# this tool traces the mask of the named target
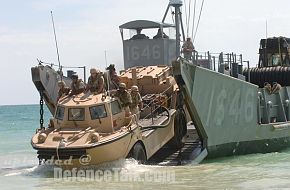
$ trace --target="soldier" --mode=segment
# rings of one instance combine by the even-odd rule
[[[72,81],[71,85],[71,89],[70,96],[79,94],[83,92],[84,92],[85,88],[85,85],[81,79],[78,79],[78,75],[75,74],[71,76]]]
[[[193,44],[191,40],[192,39],[188,37],[186,41],[184,43],[182,47],[183,48],[182,51],[183,55],[184,53],[184,58],[188,60],[191,60],[192,58],[192,54],[194,50],[194,48]]]
[[[106,88],[110,90],[117,89],[118,89],[118,88],[120,81],[119,77],[116,72],[115,65],[113,64],[111,64],[105,69],[109,72],[106,72],[106,76],[105,80],[109,80],[110,81],[106,81],[109,83],[105,85],[110,85]]]
[[[57,102],[58,102],[60,98],[64,95],[68,95],[70,91],[70,88],[66,87],[64,81],[58,81],[58,86],[59,88]]]
[[[101,72],[98,70],[94,68],[91,68],[90,71],[91,76],[88,79],[88,81],[85,92],[89,91],[89,89],[91,93],[99,94],[100,93],[104,92],[104,77],[103,77]]]
[[[132,37],[131,40],[144,39],[149,39],[149,37],[144,34],[141,34],[142,29],[138,28],[137,30],[136,28],[137,34]]]
[[[166,38],[170,38],[163,32],[161,32],[161,28],[160,30],[159,28],[157,34],[152,38],[155,39]]]
[[[272,90],[271,84],[270,84],[267,82],[264,83],[264,88],[269,92],[267,93],[271,94]]]
[[[140,116],[139,111],[140,110],[141,110],[143,106],[142,101],[141,95],[140,95],[139,91],[138,86],[132,86],[131,89],[132,104],[130,105],[130,109],[132,114],[136,114],[138,119],[139,119]]]
[[[132,98],[130,94],[126,89],[126,84],[124,83],[120,83],[119,86],[119,88],[114,95],[120,99],[122,107],[125,111],[125,116],[127,117],[131,115],[129,106],[132,104]]]
[[[273,82],[271,93],[273,94],[277,93],[281,90],[282,86],[278,83],[277,82]]]

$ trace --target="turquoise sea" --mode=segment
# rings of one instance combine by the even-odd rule
[[[35,105],[24,105],[22,106],[0,106],[0,189],[42,189],[40,190],[50,189],[152,189],[220,189],[290,189],[290,149],[279,153],[259,154],[240,156],[211,160],[205,162],[199,165],[189,164],[185,166],[161,166],[139,165],[133,160],[122,160],[102,166],[101,170],[109,170],[115,167],[120,168],[126,172],[131,172],[135,175],[139,174],[169,171],[174,175],[174,179],[165,183],[161,181],[131,181],[127,180],[121,181],[107,180],[55,180],[52,166],[38,166],[38,161],[36,157],[36,151],[31,148],[30,139],[39,125],[39,106]],[[48,122],[50,115],[46,109],[45,116],[45,121]]]

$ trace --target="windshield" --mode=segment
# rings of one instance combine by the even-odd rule
[[[90,109],[91,119],[93,120],[102,118],[107,117],[107,113],[105,107],[105,105],[97,105],[99,106],[90,107]]]
[[[70,108],[69,111],[69,121],[84,121],[85,119],[85,109],[83,108]]]
[[[112,114],[114,115],[120,113],[122,110],[120,105],[118,101],[116,100],[111,103]]]
[[[63,120],[64,116],[64,112],[65,108],[63,107],[58,106],[56,111],[55,118],[59,120]]]
[[[137,30],[135,29],[124,30],[123,33],[124,39],[127,40],[132,39],[130,40],[137,39],[159,39],[163,38],[176,39],[176,31],[174,27],[167,27],[169,28],[164,28],[162,29],[163,33],[163,35],[161,35],[161,31],[158,36],[158,31],[159,29],[161,30],[161,28],[157,28],[142,29],[138,38]],[[161,37],[162,36],[164,37]]]

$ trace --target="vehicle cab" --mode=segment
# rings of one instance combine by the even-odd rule
[[[125,120],[124,116],[125,114],[122,109],[119,100],[102,94],[95,95],[91,94],[90,95],[84,94],[78,94],[80,95],[69,97],[65,97],[60,100],[58,105],[54,116],[53,123],[54,128],[74,128],[76,127],[85,129],[89,127],[97,130],[97,132],[106,133],[112,132],[113,130],[118,129],[124,125]]]
[[[290,48],[289,46],[290,40],[289,38],[281,37],[276,37],[272,38],[262,39],[260,40],[260,44],[259,55],[260,53],[259,60],[259,67],[269,67],[286,66],[290,66]]]

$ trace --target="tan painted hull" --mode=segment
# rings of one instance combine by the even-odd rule
[[[141,142],[144,146],[147,158],[148,159],[152,156],[174,136],[174,118],[175,112],[173,112],[170,118],[170,121],[166,120],[162,121],[159,125],[165,124],[167,125],[163,128],[156,129],[145,132],[142,132],[138,126],[134,127],[131,132],[124,133],[116,138],[107,141],[96,145],[92,145],[91,147],[85,146],[82,148],[78,147],[79,150],[85,150],[83,155],[78,158],[69,160],[60,160],[60,162],[57,162],[57,158],[56,156],[54,164],[66,169],[77,168],[89,166],[98,165],[109,162],[117,160],[126,158],[132,148],[136,142]],[[34,148],[39,150],[35,145]]]
[[[76,168],[94,165],[99,165],[104,163],[126,158],[130,150],[136,141],[136,140],[130,133],[115,141],[109,142],[105,144],[97,146],[92,148],[88,148],[86,149],[86,153],[87,155],[82,157],[78,159],[74,159],[71,161],[72,165],[61,165],[61,167],[66,168]]]

